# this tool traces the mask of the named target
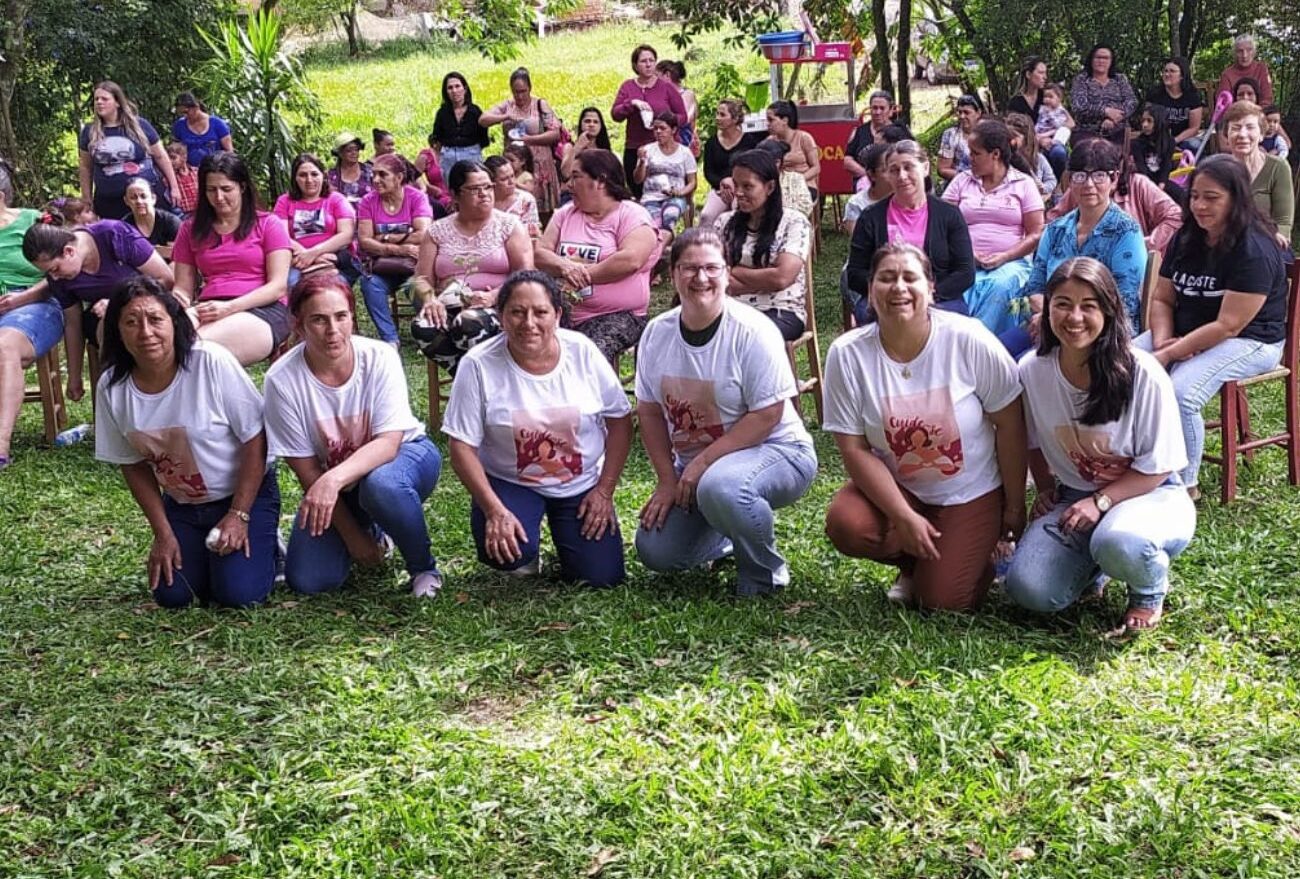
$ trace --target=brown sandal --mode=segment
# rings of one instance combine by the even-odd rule
[[[1149,608],[1138,608],[1130,607],[1124,614],[1122,628],[1129,632],[1137,633],[1143,631],[1153,630],[1159,627],[1163,614],[1163,607]]]

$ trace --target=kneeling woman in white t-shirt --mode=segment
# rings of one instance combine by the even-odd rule
[[[770,593],[789,583],[790,571],[775,545],[773,510],[795,503],[807,490],[816,475],[817,461],[811,439],[790,401],[798,393],[779,330],[764,314],[727,296],[728,271],[721,238],[714,230],[690,229],[674,242],[670,259],[672,279],[682,305],[650,321],[640,343],[636,387],[642,439],[657,475],[656,489],[641,511],[635,546],[644,565],[654,571],[686,570],[734,553],[738,571],[736,591],[743,596]]]
[[[1035,519],[1025,533],[1007,572],[1006,591],[1015,602],[1038,612],[1056,612],[1074,603],[1099,572],[1128,584],[1129,600],[1122,626],[1131,630],[1153,628],[1160,620],[1171,560],[1189,544],[1195,529],[1195,508],[1177,474],[1188,465],[1173,382],[1151,354],[1130,347],[1129,322],[1114,278],[1104,264],[1083,256],[1060,264],[1048,282],[1039,348],[1019,363],[1030,435],[1030,463],[1039,492],[1034,508]]]
[[[595,343],[581,334],[559,327],[566,302],[555,281],[548,274],[532,269],[512,273],[500,287],[497,302],[503,333],[471,349],[460,362],[442,428],[450,438],[451,464],[472,497],[471,526],[480,561],[498,570],[527,574],[540,572],[540,525],[545,514],[559,558],[561,579],[608,587],[624,580],[624,554],[613,499],[630,447],[632,432],[629,402],[616,374]]]
[[[127,484],[155,534],[148,559],[148,582],[159,605],[182,608],[194,601],[238,608],[263,602],[273,588],[280,498],[274,467],[269,465],[261,396],[232,353],[218,344],[201,341],[180,303],[155,280],[137,276],[111,298],[104,318],[103,371],[97,390],[96,458],[120,465]]]
[[[435,597],[443,583],[431,547],[422,505],[437,483],[441,467],[440,453],[411,411],[405,377],[398,352],[385,342],[355,335],[355,304],[349,284],[335,272],[319,272],[306,276],[292,291],[289,305],[294,329],[304,341],[268,369],[264,384],[268,441],[274,454],[286,460],[305,490],[288,545],[286,577],[289,586],[300,593],[320,593],[341,587],[355,561],[364,565],[380,565],[391,542],[402,555],[415,597]]]
[[[828,350],[825,378],[825,429],[834,435],[850,479],[828,508],[826,530],[834,546],[846,555],[871,559],[900,568],[889,599],[926,608],[970,610],[982,600],[994,578],[991,558],[998,541],[1016,538],[1025,524],[1026,438],[1016,366],[999,341],[977,321],[933,307],[935,283],[928,257],[912,244],[892,243],[874,251],[867,294],[879,321],[840,336]]]

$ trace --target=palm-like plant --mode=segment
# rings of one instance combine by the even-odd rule
[[[250,171],[269,194],[286,190],[293,156],[300,152],[300,146],[318,132],[322,120],[318,97],[309,89],[301,63],[282,52],[280,19],[277,14],[261,11],[250,17],[245,29],[235,21],[224,22],[216,35],[199,31],[213,53],[199,74],[210,102],[223,110],[232,130],[234,143],[248,161]]]

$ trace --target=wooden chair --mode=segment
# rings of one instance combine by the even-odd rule
[[[37,358],[34,365],[36,370],[37,385],[24,387],[23,403],[40,403],[43,411],[44,433],[45,442],[52,444],[59,432],[67,428],[68,419],[59,351],[61,347],[57,344],[45,354]]]
[[[797,392],[793,401],[797,411],[802,415],[801,399],[806,394],[812,394],[818,425],[823,421],[823,410],[822,368],[816,320],[816,298],[814,289],[813,262],[811,255],[805,266],[805,308],[806,312],[805,331],[797,339],[786,342],[786,352],[796,382]],[[798,363],[798,351],[804,349],[808,363],[808,378],[801,378]]]
[[[441,369],[435,360],[427,359],[428,413],[428,425],[430,433],[435,435],[441,430],[441,414],[443,405],[449,402],[452,377]]]
[[[1293,262],[1287,269],[1288,284],[1284,349],[1279,366],[1260,375],[1237,381],[1226,382],[1220,390],[1220,419],[1206,424],[1206,431],[1217,430],[1221,433],[1222,454],[1218,455],[1204,454],[1202,460],[1221,466],[1221,503],[1228,505],[1236,496],[1237,456],[1243,456],[1250,462],[1256,450],[1273,445],[1283,447],[1287,452],[1288,480],[1291,485],[1300,485],[1300,375],[1298,352],[1300,345],[1300,266]],[[1251,432],[1247,388],[1273,380],[1283,380],[1285,388],[1285,430],[1277,434],[1257,438]]]

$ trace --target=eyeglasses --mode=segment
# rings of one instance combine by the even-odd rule
[[[1075,185],[1082,185],[1090,181],[1095,185],[1100,186],[1111,180],[1114,172],[1102,170],[1095,170],[1090,172],[1082,171],[1072,172],[1070,176],[1071,183]]]
[[[480,195],[492,193],[495,186],[491,183],[486,184],[470,185],[461,185],[460,192]]]
[[[702,271],[708,279],[714,280],[722,276],[726,270],[726,266],[722,264],[681,264],[676,267],[676,270],[681,272],[688,278],[697,276]]]

